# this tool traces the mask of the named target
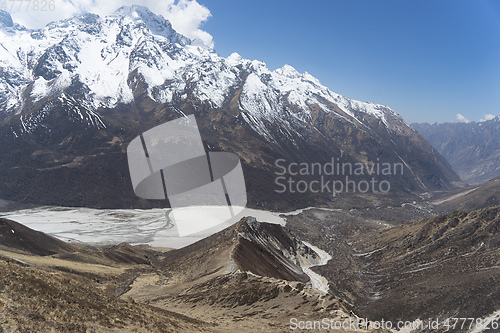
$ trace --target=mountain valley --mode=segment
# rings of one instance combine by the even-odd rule
[[[244,59],[235,52],[227,57],[177,32],[169,21],[144,6],[123,6],[108,16],[86,13],[51,23],[40,29],[29,29],[16,24],[9,13],[0,9],[0,272],[0,332],[258,332],[323,331],[310,325],[340,324],[330,332],[446,332],[445,327],[412,329],[375,328],[373,324],[383,321],[415,323],[461,317],[483,319],[491,323],[500,321],[500,186],[497,137],[499,118],[472,124],[409,124],[387,105],[356,101],[333,92],[308,73],[300,73],[289,64],[272,71],[263,61]],[[175,207],[167,200],[142,199],[134,191],[127,148],[134,138],[140,137],[150,175],[153,170],[144,132],[164,123],[194,115],[212,182],[220,179],[232,218],[207,230],[181,236],[169,213],[180,210],[195,223],[208,223],[213,205]],[[227,181],[213,171],[209,155],[214,152],[234,153],[242,164],[247,203],[240,214],[233,214]],[[163,168],[160,176],[166,198],[168,193]],[[151,138],[154,145],[163,140],[162,133]],[[473,333],[479,330],[450,330]]]

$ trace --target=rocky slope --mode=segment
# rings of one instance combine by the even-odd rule
[[[384,221],[382,212],[364,209],[364,212],[311,209],[287,219],[287,227],[299,237],[317,244],[332,254],[332,258],[326,265],[317,267],[316,271],[329,281],[331,293],[353,304],[361,314],[371,320],[410,321],[418,319],[438,318],[441,322],[451,317],[467,317],[486,318],[500,309],[498,284],[500,280],[499,260],[500,256],[500,205],[471,211],[454,211],[444,215],[426,218],[411,222],[403,217],[397,226]],[[396,212],[397,206],[387,210]],[[447,329],[441,326],[442,333]]]
[[[252,218],[245,218],[237,224],[204,240],[180,250],[156,249],[125,244],[100,247],[93,247],[82,244],[67,244],[8,220],[2,220],[0,231],[0,332],[27,332],[32,331],[79,332],[232,332],[244,330],[250,332],[289,332],[292,318],[303,320],[320,320],[325,317],[340,323],[356,319],[349,314],[354,308],[336,297],[315,289],[302,269],[313,265],[322,264],[320,250],[301,242],[280,226],[258,222]],[[19,244],[20,235],[23,239],[22,246],[11,248],[11,244]],[[356,332],[370,332],[359,328]]]
[[[8,13],[2,13],[4,25],[0,29],[0,120],[0,197],[17,201],[78,206],[111,207],[146,207],[168,204],[147,202],[135,197],[130,183],[125,153],[128,143],[143,131],[186,114],[195,114],[207,150],[235,152],[243,163],[250,205],[273,208],[302,206],[332,201],[332,193],[276,193],[276,159],[283,159],[287,162],[326,163],[337,157],[341,163],[402,163],[404,174],[377,176],[377,181],[390,179],[391,191],[398,194],[453,187],[459,179],[442,157],[396,113],[386,106],[354,101],[332,92],[308,73],[299,73],[289,65],[271,72],[262,62],[243,59],[236,54],[224,59],[210,49],[192,45],[190,40],[175,32],[168,21],[140,6],[121,8],[108,17],[87,14],[51,24],[40,30],[28,30],[11,23]],[[371,176],[365,174],[357,179],[371,181]],[[300,175],[291,177],[296,181],[308,177]],[[345,180],[345,175],[331,177]],[[317,180],[317,174],[307,179]]]
[[[468,316],[478,318],[486,317],[500,308],[500,296],[498,287],[500,280],[500,206],[495,206],[470,212],[458,211],[434,218],[422,220],[384,231],[378,236],[371,236],[369,240],[365,239],[365,244],[356,243],[352,244],[359,252],[354,255],[357,262],[363,266],[362,272],[369,279],[373,279],[373,293],[377,296],[369,300],[365,310],[375,317],[386,317],[411,319],[433,317],[439,316],[443,318]]]
[[[291,318],[302,320],[320,320],[327,317],[340,323],[356,319],[348,314],[355,308],[342,300],[327,293],[328,287],[326,282],[326,291],[317,289],[315,283],[322,278],[316,273],[311,271],[308,267],[324,264],[321,250],[300,241],[280,225],[259,222],[251,217],[245,217],[236,224],[220,232],[184,248],[170,251],[164,254],[156,273],[140,276],[123,297],[132,297],[138,301],[180,313],[209,323],[215,319],[223,333],[225,326],[230,327],[227,331],[243,330],[251,332],[269,331],[276,332],[290,332]]]
[[[444,212],[450,212],[454,210],[475,210],[497,205],[500,203],[500,177],[495,178],[482,184],[468,187],[458,191],[454,191],[450,193],[435,193],[432,202],[437,210]]]
[[[453,168],[460,176],[462,180],[471,184],[476,184],[488,181],[500,175],[500,117],[495,117],[494,119],[478,123],[474,122],[469,123],[419,124],[410,125],[429,141],[448,161]]]
[[[310,284],[310,277],[302,270],[309,263],[320,264],[320,254],[309,246],[303,243],[278,224],[261,223],[252,217],[246,217],[236,224],[222,231],[186,247],[166,253],[162,266],[165,274],[175,281],[195,281],[199,279],[240,270],[250,272],[257,275],[292,281],[298,281]]]

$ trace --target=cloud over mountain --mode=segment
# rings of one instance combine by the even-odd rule
[[[104,16],[111,14],[118,8],[122,6],[138,4],[136,0],[63,0],[57,2],[53,11],[48,10],[43,12],[31,10],[24,10],[26,5],[22,3],[20,10],[10,12],[15,22],[30,28],[41,28],[51,22],[69,18],[73,16],[88,12]],[[168,0],[162,1],[148,0],[140,1],[140,5],[145,6],[154,12],[163,16],[172,23],[174,29],[188,38],[201,40],[206,46],[213,47],[213,39],[211,35],[200,29],[200,25],[206,21],[211,15],[209,9],[199,3],[195,0]],[[18,5],[16,4],[14,9],[17,9]]]

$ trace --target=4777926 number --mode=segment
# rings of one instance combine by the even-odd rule
[[[23,11],[21,10],[28,11],[30,10],[35,11],[54,11],[56,8],[55,4],[55,0],[0,0],[1,6],[0,4],[0,9],[7,11]]]

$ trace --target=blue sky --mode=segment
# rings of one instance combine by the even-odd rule
[[[273,70],[287,63],[301,72],[307,71],[333,91],[350,98],[388,105],[408,122],[456,122],[458,114],[471,121],[483,120],[486,114],[500,115],[500,0],[423,0],[413,1],[391,0],[365,0],[299,1],[267,0],[237,1],[197,0],[210,10],[211,16],[201,27],[213,36],[216,51],[224,57],[236,52],[245,58],[262,60]]]
[[[39,28],[51,21],[69,17],[87,10],[102,15],[109,14],[122,5],[142,4],[171,21],[175,29],[191,38],[200,38],[208,44],[214,42],[216,51],[224,57],[236,52],[245,58],[265,61],[271,70],[289,64],[301,72],[307,71],[335,92],[354,99],[388,105],[408,122],[435,122],[476,121],[500,114],[500,0],[312,0],[308,1],[282,0],[95,0],[56,0],[54,11],[41,12],[25,9],[11,12],[15,21],[32,28]]]

